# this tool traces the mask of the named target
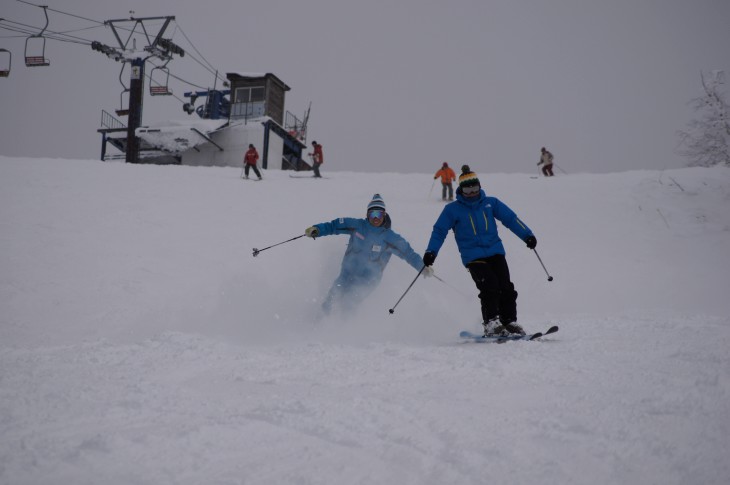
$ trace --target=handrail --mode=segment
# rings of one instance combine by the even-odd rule
[[[126,125],[106,111],[102,109],[101,126],[110,129],[123,129],[127,128]]]

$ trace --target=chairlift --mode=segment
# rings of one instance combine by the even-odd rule
[[[47,6],[43,6],[44,12],[46,19],[46,24],[39,34],[32,35],[26,39],[25,46],[25,63],[27,67],[34,67],[49,66],[51,62],[45,58],[45,50],[46,40],[43,34],[47,27],[48,27],[49,21],[47,13]],[[40,39],[40,42],[35,40],[29,43],[33,39]]]
[[[127,88],[120,93],[120,109],[115,110],[116,114],[119,116],[128,116],[130,111],[128,107],[128,103],[125,107],[124,100],[124,94],[130,92]]]
[[[11,52],[4,48],[0,48],[0,77],[8,77],[11,70],[11,66],[12,56]]]
[[[154,96],[159,95],[173,95],[172,91],[168,89],[169,77],[169,69],[164,66],[159,66],[153,68],[150,72],[150,94]],[[164,79],[164,83],[159,81],[155,79],[154,72],[156,71],[160,71],[156,77],[161,80]]]
[[[122,92],[120,94],[120,108],[114,112],[119,116],[129,116],[129,103],[124,104],[124,95],[125,93],[129,94],[129,89],[124,83],[122,77],[125,67],[128,63],[123,63],[119,75],[119,81],[123,88]]]

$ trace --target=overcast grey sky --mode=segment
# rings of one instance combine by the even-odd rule
[[[677,131],[695,116],[687,103],[701,92],[700,70],[725,69],[730,76],[730,0],[405,0],[271,0],[265,1],[211,0],[204,2],[188,0],[46,0],[34,3],[96,21],[129,17],[176,16],[173,40],[197,57],[182,31],[207,61],[222,72],[273,72],[293,89],[287,94],[287,109],[301,117],[311,100],[310,136],[325,146],[325,170],[435,172],[442,161],[471,164],[478,172],[536,172],[540,146],[553,150],[559,167],[568,173],[673,168],[686,164],[675,152]],[[121,87],[118,79],[121,66],[85,45],[48,40],[46,50],[51,67],[27,68],[22,60],[25,38],[0,29],[0,47],[13,51],[11,77],[0,80],[0,155],[98,159],[102,140],[98,132],[102,109],[112,112],[119,107]],[[68,31],[80,38],[114,44],[111,30],[94,24],[50,11],[49,31]],[[46,22],[41,9],[13,0],[0,0],[0,18],[40,27]],[[144,123],[186,117],[177,98],[145,97]],[[203,87],[213,86],[213,77],[188,55],[169,63],[172,73]],[[177,95],[195,88],[173,80],[170,86]]]

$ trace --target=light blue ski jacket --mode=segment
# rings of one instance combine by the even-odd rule
[[[496,220],[498,220],[522,240],[534,234],[508,206],[495,197],[487,196],[481,189],[479,197],[469,198],[464,197],[460,190],[457,190],[456,200],[445,206],[441,214],[434,225],[427,249],[437,255],[447,235],[449,230],[453,230],[455,238],[461,257],[462,262],[465,266],[472,261],[500,254],[505,255],[505,250],[499,235]]]
[[[358,284],[379,282],[382,277],[383,272],[393,254],[401,258],[418,271],[422,269],[423,265],[422,258],[416,253],[405,239],[390,228],[390,218],[386,214],[386,219],[381,227],[375,227],[365,219],[353,218],[339,218],[332,221],[315,225],[319,230],[319,236],[325,236],[343,234],[349,234],[349,242],[342,261],[341,272],[338,278],[339,283],[345,285],[349,282]]]

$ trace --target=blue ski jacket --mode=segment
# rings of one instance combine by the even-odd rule
[[[365,219],[353,218],[339,218],[332,221],[315,225],[319,230],[319,236],[325,236],[343,234],[349,234],[349,242],[342,261],[340,275],[338,279],[341,283],[348,282],[361,284],[366,283],[376,283],[380,281],[384,270],[393,254],[401,258],[418,271],[423,267],[422,257],[417,254],[406,240],[390,228],[390,218],[386,214],[386,219],[381,227],[375,227]]]
[[[478,259],[506,253],[498,232],[496,220],[498,220],[522,240],[534,234],[508,206],[495,197],[487,196],[481,189],[479,197],[467,198],[457,188],[456,200],[446,205],[433,227],[427,250],[437,255],[447,235],[449,230],[453,230],[455,238],[461,257],[462,263],[466,266],[471,262]]]

